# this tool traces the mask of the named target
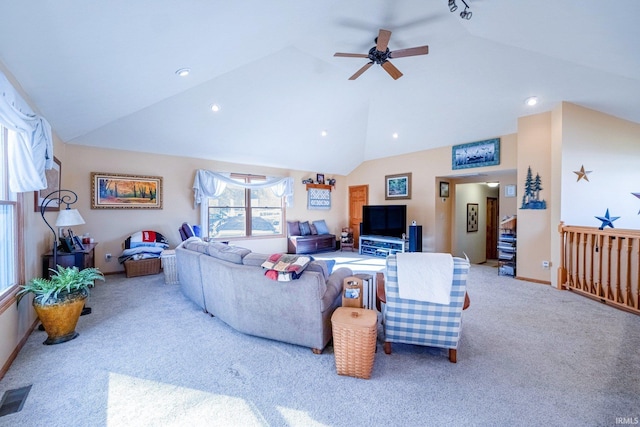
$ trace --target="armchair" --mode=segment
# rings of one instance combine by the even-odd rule
[[[397,260],[396,255],[389,255],[386,261],[386,279],[383,273],[377,273],[377,307],[382,313],[382,320],[384,335],[384,350],[386,354],[391,354],[391,343],[394,342],[444,348],[449,350],[449,360],[453,363],[457,363],[457,350],[461,333],[462,321],[462,311],[468,307],[470,303],[466,290],[466,281],[469,269],[469,261],[461,258],[453,257],[453,277],[449,305],[400,298],[398,289]]]

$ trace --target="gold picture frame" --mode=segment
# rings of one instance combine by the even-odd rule
[[[411,181],[412,173],[402,173],[404,174],[386,175],[385,178],[385,200],[407,199],[411,199]]]
[[[163,205],[163,177],[157,176],[134,175],[97,172],[91,172],[92,209],[162,209]]]

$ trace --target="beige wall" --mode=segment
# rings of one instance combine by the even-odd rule
[[[551,154],[551,112],[534,115],[518,119],[518,159],[517,186],[518,201],[521,205],[528,168],[531,168],[532,176],[540,175],[543,189],[539,197],[547,202],[547,209],[519,209],[517,225],[517,277],[550,283],[551,269],[542,269],[542,261],[551,261],[551,209],[560,209],[551,202],[551,194],[550,190],[552,179]]]
[[[307,189],[301,182],[304,178],[315,177],[317,171],[307,172],[227,163],[209,160],[106,149],[85,146],[67,145],[65,149],[65,161],[62,166],[65,185],[77,192],[80,200],[78,208],[86,221],[85,225],[73,227],[75,234],[89,233],[99,244],[96,248],[96,264],[105,274],[124,270],[116,258],[122,254],[122,243],[131,234],[140,230],[155,230],[166,236],[173,248],[180,242],[178,227],[184,222],[199,224],[199,209],[194,208],[192,187],[196,170],[205,169],[221,172],[231,172],[294,177],[295,186],[293,206],[286,210],[287,220],[306,220],[325,219],[331,231],[337,234],[346,221],[345,212],[346,179],[342,176],[327,176],[336,178],[337,182],[332,192],[332,210],[308,210],[306,205]],[[99,172],[156,176],[163,177],[163,209],[91,209],[91,172]],[[231,242],[257,251],[269,253],[286,251],[286,237],[274,238],[238,239]],[[109,263],[105,259],[105,253],[111,253],[113,257]]]

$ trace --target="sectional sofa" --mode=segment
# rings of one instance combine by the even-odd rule
[[[237,330],[247,334],[311,348],[315,354],[320,354],[331,338],[331,314],[340,305],[343,279],[353,274],[349,268],[340,268],[331,273],[324,261],[316,260],[308,264],[298,279],[285,282],[273,280],[265,276],[265,270],[262,266],[269,256],[252,252],[248,249],[216,242],[206,242],[196,237],[191,237],[176,247],[176,265],[182,293],[205,311]]]

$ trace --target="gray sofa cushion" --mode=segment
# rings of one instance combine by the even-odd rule
[[[208,250],[209,244],[196,237],[191,237],[184,242],[183,247],[190,250],[201,253],[207,254]]]
[[[237,264],[243,264],[243,258],[252,252],[248,249],[236,246],[229,246],[229,245],[217,242],[209,242],[208,255],[213,257],[219,259]]]
[[[314,260],[307,266],[305,271],[315,271],[321,273],[325,281],[327,280],[330,274],[328,267],[325,261],[323,260]]]
[[[248,254],[241,260],[244,265],[260,267],[264,261],[266,261],[269,255],[257,253],[252,252]]]

